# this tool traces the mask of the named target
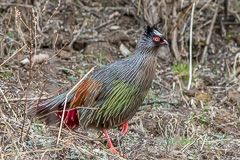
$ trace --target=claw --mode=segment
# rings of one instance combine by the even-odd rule
[[[123,138],[126,134],[128,130],[129,126],[127,122],[124,122],[122,125],[122,129],[120,133]]]
[[[114,145],[113,145],[108,133],[108,130],[107,129],[103,129],[105,135],[107,139],[109,145],[109,149],[114,153],[119,155],[125,158],[127,158],[127,156],[125,155],[120,154],[114,147]]]

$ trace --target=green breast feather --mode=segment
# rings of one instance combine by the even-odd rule
[[[99,110],[97,114],[97,118],[103,117],[106,121],[107,120],[111,117],[114,117],[119,115],[123,113],[132,105],[133,105],[134,101],[138,95],[139,93],[139,88],[136,86],[131,85],[124,82],[120,80],[117,80],[112,83],[115,85],[114,87],[109,94],[109,96],[105,102],[102,105]]]

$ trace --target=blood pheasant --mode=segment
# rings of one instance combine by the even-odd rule
[[[168,44],[163,35],[153,27],[147,27],[141,39],[138,44],[134,55],[107,65],[96,71],[85,79],[83,81],[74,92],[68,96],[67,106],[67,110],[64,115],[64,124],[73,129],[78,127],[99,129],[103,130],[108,140],[109,148],[115,153],[119,154],[119,152],[115,150],[108,133],[107,129],[122,125],[122,129],[120,133],[123,137],[127,133],[128,127],[128,122],[135,114],[145,98],[153,80],[156,68],[156,58],[160,47]],[[28,113],[44,121],[48,124],[57,124],[60,122],[65,99],[68,91],[54,98],[40,103],[31,107]]]

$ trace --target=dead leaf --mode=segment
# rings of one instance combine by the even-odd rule
[[[121,16],[121,14],[117,11],[115,12],[113,12],[110,16],[109,14],[109,19],[113,19],[112,18]]]
[[[235,89],[230,89],[230,91],[229,89],[227,94],[228,100],[231,100],[235,102],[239,102],[240,100],[240,93]]]
[[[211,99],[211,98],[210,94],[203,92],[199,92],[195,98],[195,100],[199,100],[200,102],[200,100],[204,102],[205,103],[210,101]]]

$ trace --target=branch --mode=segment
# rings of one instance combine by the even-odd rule
[[[218,4],[215,10],[214,16],[212,20],[212,22],[210,26],[209,32],[206,43],[208,44],[204,47],[204,49],[203,54],[201,59],[201,63],[204,63],[205,60],[207,60],[207,51],[210,41],[212,33],[213,28],[215,23],[218,11],[220,5],[220,1],[218,1]]]

